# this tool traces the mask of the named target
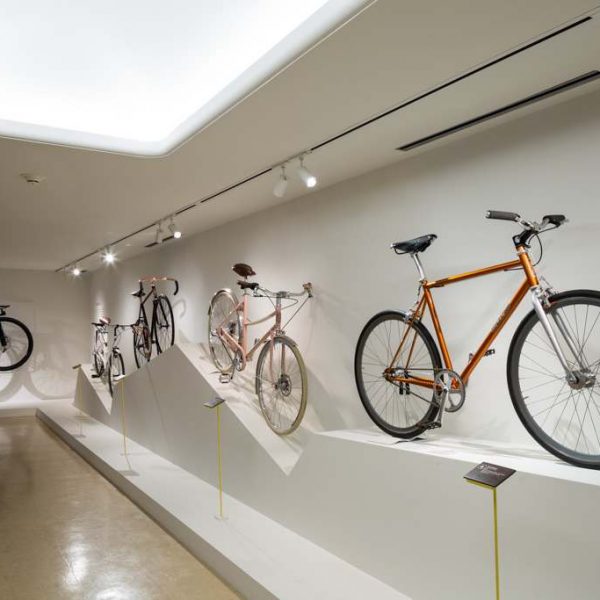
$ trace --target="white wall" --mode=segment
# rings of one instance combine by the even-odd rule
[[[28,362],[16,371],[0,373],[0,414],[17,414],[30,411],[42,401],[73,396],[75,384],[75,374],[72,365],[89,360],[89,281],[68,279],[64,275],[46,271],[0,269],[0,303],[11,305],[7,314],[23,321],[31,330],[34,340],[34,351]]]
[[[548,213],[565,213],[572,220],[566,227],[545,237],[544,260],[539,270],[559,289],[582,287],[600,288],[600,274],[598,264],[600,223],[598,149],[600,145],[600,93],[594,93],[459,140],[400,163],[314,193],[216,229],[188,238],[92,274],[92,310],[129,323],[136,317],[136,301],[126,294],[135,289],[137,277],[151,273],[172,275],[181,281],[181,292],[174,303],[179,337],[198,342],[206,341],[207,309],[212,293],[222,286],[234,286],[235,278],[229,267],[235,262],[249,262],[259,275],[256,279],[269,288],[298,289],[303,281],[313,281],[316,297],[289,328],[289,334],[299,341],[310,375],[309,401],[315,406],[325,429],[369,425],[356,392],[353,375],[354,346],[362,327],[372,314],[384,308],[409,307],[416,295],[416,274],[411,259],[394,255],[389,249],[390,242],[433,232],[440,237],[422,259],[431,278],[515,258],[511,237],[516,228],[508,223],[485,221],[485,209],[513,210],[534,219]],[[445,420],[446,432],[481,438],[531,443],[511,407],[505,380],[506,351],[518,319],[529,307],[523,307],[495,344],[497,354],[484,360],[470,382],[465,408]],[[509,272],[438,291],[435,296],[458,371],[494,322],[522,275]],[[131,344],[129,337],[122,343],[128,350]],[[318,154],[313,157],[318,172]]]

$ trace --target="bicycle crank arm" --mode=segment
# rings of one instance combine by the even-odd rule
[[[436,417],[432,423],[434,427],[442,427],[442,420],[445,408],[446,402],[447,402],[450,390],[448,386],[444,383],[442,386],[441,392],[439,394],[439,409]]]

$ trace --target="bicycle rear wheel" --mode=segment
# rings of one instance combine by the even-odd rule
[[[16,319],[3,315],[0,319],[0,371],[8,371],[16,369],[23,365],[27,361],[31,355],[33,350],[33,338],[31,333],[25,325]]]
[[[521,323],[514,335],[508,355],[507,370],[508,386],[513,405],[522,423],[535,440],[551,453],[565,461],[581,467],[600,469],[600,309],[600,292],[574,291],[560,294],[552,298],[547,314],[569,366],[577,376],[577,381],[568,382],[563,368],[535,312],[530,312]],[[565,336],[558,325],[561,321],[564,325]]]
[[[93,364],[95,373],[98,377],[102,376],[104,369],[104,362],[103,357],[105,345],[104,339],[102,333],[98,330],[96,330],[95,335],[94,347],[93,352]]]
[[[405,314],[397,311],[385,311],[374,316],[366,325],[360,335],[355,352],[355,376],[358,392],[364,407],[373,422],[385,432],[396,437],[409,439],[417,436],[426,430],[435,417],[439,408],[432,388],[388,381],[383,373],[391,366],[396,352],[402,342],[402,348],[394,366],[396,374],[405,377],[425,378],[433,381],[436,371],[442,367],[441,359],[433,338],[421,321],[409,320]]]
[[[284,336],[278,336],[263,345],[256,365],[256,391],[261,411],[269,427],[279,435],[287,435],[296,430],[302,421],[306,409],[307,399],[307,380],[304,362],[295,342]]]
[[[241,333],[241,322],[239,313],[236,309],[238,302],[234,295],[228,290],[221,290],[213,296],[209,309],[208,328],[208,343],[213,362],[219,371],[223,374],[232,376],[235,370],[235,359],[236,353],[218,332],[224,332],[239,344]]]
[[[114,396],[114,392],[116,391],[116,387],[119,381],[125,374],[125,370],[123,358],[119,350],[115,350],[109,360],[108,367],[108,379],[109,389],[111,396]]]
[[[141,317],[133,327],[133,344],[135,361],[138,368],[150,361],[152,353],[152,340],[150,330],[146,321]]]
[[[152,323],[153,331],[158,353],[163,352],[174,344],[175,336],[174,317],[170,301],[166,296],[162,295],[157,298],[154,306]]]

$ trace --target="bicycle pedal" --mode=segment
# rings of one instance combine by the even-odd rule
[[[229,383],[230,383],[232,378],[231,375],[223,374],[221,373],[219,376],[219,382],[224,384]]]
[[[433,421],[425,425],[425,427],[427,430],[431,430],[439,428],[441,428],[442,424],[440,421]]]
[[[91,378],[95,379],[96,378],[100,378],[101,376],[97,374],[93,374],[92,373]]]

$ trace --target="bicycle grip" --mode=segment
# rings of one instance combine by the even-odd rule
[[[521,218],[517,213],[501,211],[491,210],[486,211],[486,218],[491,219],[512,221],[516,222]]]

